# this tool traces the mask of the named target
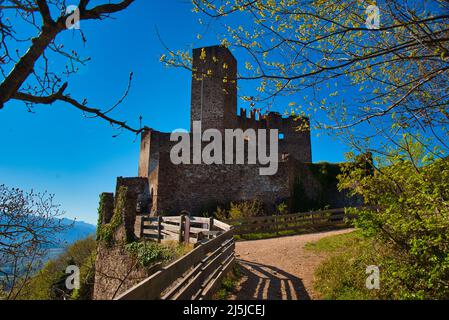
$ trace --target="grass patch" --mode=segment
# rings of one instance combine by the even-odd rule
[[[239,282],[242,277],[242,273],[239,265],[236,263],[233,268],[229,273],[223,280],[221,284],[220,288],[214,296],[215,301],[216,300],[228,300],[230,296],[236,292],[237,286]]]
[[[235,236],[235,240],[257,240],[273,238],[277,237],[286,236],[296,235],[304,233],[304,231],[282,231],[282,232],[275,233],[277,232],[271,233],[255,233],[243,235],[237,235]]]
[[[293,236],[297,235],[308,234],[318,232],[333,231],[342,229],[346,229],[349,227],[343,224],[341,225],[335,225],[328,227],[314,227],[316,228],[306,227],[302,229],[288,230],[279,232],[263,233],[254,233],[243,235],[235,235],[234,237],[236,241],[257,240],[267,239],[288,236]]]
[[[353,233],[344,234],[323,238],[316,242],[311,242],[307,243],[305,247],[307,250],[311,250],[317,252],[326,252],[331,253],[341,251],[351,247],[355,246],[363,240],[363,238],[359,232],[351,232]]]
[[[321,299],[328,300],[372,300],[381,298],[383,295],[383,289],[379,290],[369,290],[365,287],[367,278],[366,267],[373,265],[382,266],[382,261],[380,252],[372,240],[365,238],[358,232],[354,232],[348,234],[340,235],[324,238],[314,243],[307,243],[306,249],[317,252],[330,254],[330,256],[319,266],[315,272],[314,288],[320,295]]]

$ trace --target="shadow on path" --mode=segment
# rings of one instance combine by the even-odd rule
[[[284,271],[276,267],[243,260],[238,260],[243,276],[243,277],[240,287],[234,298],[237,300],[310,300],[310,297],[305,288],[301,280],[295,276]]]

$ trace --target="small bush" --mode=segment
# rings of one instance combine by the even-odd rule
[[[239,281],[242,277],[242,273],[238,264],[235,264],[233,268],[229,273],[223,280],[221,284],[220,288],[215,295],[214,298],[218,300],[225,300],[229,298],[232,294],[236,292],[237,286],[239,282]]]
[[[159,262],[166,262],[171,261],[183,255],[192,248],[181,244],[173,243],[167,243],[161,244],[154,242],[135,242],[125,246],[126,250],[132,255],[136,256],[139,262],[142,266],[147,267]]]
[[[258,200],[249,201],[235,202],[230,203],[229,210],[224,209],[220,207],[218,207],[214,214],[215,218],[220,219],[218,220],[237,219],[246,218],[260,216],[265,216],[266,214],[264,211],[264,206],[262,202]]]

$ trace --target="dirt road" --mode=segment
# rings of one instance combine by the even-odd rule
[[[325,237],[352,232],[353,229],[318,233],[270,239],[253,241],[236,242],[236,255],[242,270],[243,276],[238,286],[238,293],[234,295],[231,299],[243,300],[263,299],[274,300],[299,300],[318,299],[317,295],[313,290],[313,275],[316,268],[325,258],[326,254],[319,254],[309,250],[304,249],[305,244],[309,242],[315,242]]]

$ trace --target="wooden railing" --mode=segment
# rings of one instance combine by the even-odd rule
[[[184,215],[180,216],[168,217],[151,217],[143,216],[141,222],[141,238],[150,240],[154,240],[159,242],[164,241],[176,241],[195,244],[205,240],[213,238],[222,233],[230,229],[230,226],[213,218],[191,217]]]
[[[235,261],[234,251],[235,247],[232,228],[228,227],[228,231],[223,232],[214,238],[210,240],[200,243],[197,247],[188,254],[160,270],[145,280],[121,295],[115,300],[197,300],[210,299],[216,291],[224,277],[232,267]],[[220,222],[223,227],[227,225]]]
[[[284,231],[297,231],[328,226],[344,225],[347,219],[353,219],[354,215],[345,215],[345,209],[335,209],[314,212],[274,216],[254,217],[230,220],[225,223],[212,218],[190,217],[186,216],[153,218],[143,217],[142,222],[141,234],[143,238],[159,241],[172,240],[195,243],[196,247],[189,253],[167,266],[160,269],[151,276],[119,296],[116,300],[195,300],[210,299],[216,291],[224,277],[232,267],[235,261],[235,248],[234,235],[241,235],[253,233],[278,233]]]
[[[241,235],[263,233],[277,233],[287,231],[303,231],[330,226],[334,226],[345,225],[346,221],[356,217],[352,215],[345,214],[345,209],[332,209],[313,212],[292,214],[271,216],[253,217],[240,219],[226,220],[226,223],[234,226],[234,235]]]

